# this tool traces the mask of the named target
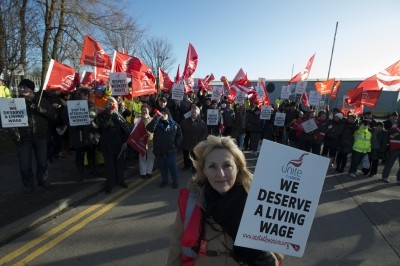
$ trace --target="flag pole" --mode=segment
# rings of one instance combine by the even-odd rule
[[[335,44],[336,37],[338,25],[338,22],[336,22],[335,32],[334,35],[332,48],[330,60],[328,71],[327,80],[329,80],[331,67],[333,55]],[[327,105],[329,106],[330,101],[330,97],[329,96]]]

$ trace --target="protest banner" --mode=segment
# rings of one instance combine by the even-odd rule
[[[171,98],[174,100],[178,100],[182,101],[183,100],[184,92],[184,85],[181,83],[174,83],[172,89],[172,94]]]
[[[247,96],[245,92],[239,90],[239,91],[236,92],[236,95],[235,102],[239,104],[243,104],[246,97]]]
[[[298,81],[296,84],[295,90],[295,94],[303,94],[306,90],[307,85],[307,81]]]
[[[235,242],[235,245],[261,250],[265,250],[277,252],[292,256],[301,257],[304,253],[307,241],[318,204],[320,195],[328,167],[329,158],[316,155],[284,145],[269,141],[264,139],[262,145],[253,180],[247,199]]]
[[[260,117],[261,120],[270,120],[271,118],[272,111],[272,107],[271,106],[267,106],[263,105],[261,108]]]
[[[286,113],[278,112],[275,115],[274,126],[276,126],[283,127],[285,123]]]
[[[283,99],[289,99],[291,94],[291,89],[290,85],[285,86],[284,84],[282,87],[281,94],[280,98]]]
[[[89,113],[88,104],[87,100],[69,100],[71,101],[67,101],[67,104],[68,114],[70,126],[74,126],[89,125],[90,123]]]
[[[223,91],[223,87],[221,86],[212,86],[212,89],[211,100],[220,100],[221,98],[221,97]]]
[[[128,83],[127,78],[127,73],[125,72],[112,72],[114,73],[110,73],[110,84],[112,92],[112,95],[128,95],[129,93]]]
[[[28,127],[28,121],[26,104],[24,98],[0,98],[1,123],[3,128],[18,127]]]
[[[218,125],[219,117],[219,110],[217,109],[208,109],[207,112],[207,125]]]
[[[318,127],[316,123],[314,118],[312,118],[302,123],[301,125],[306,133],[312,132],[313,131],[317,129]]]
[[[315,91],[310,91],[309,94],[309,105],[312,106],[319,106],[321,98],[321,94],[319,92]]]

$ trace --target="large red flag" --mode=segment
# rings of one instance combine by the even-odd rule
[[[87,87],[92,86],[92,82],[94,81],[94,73],[92,72],[85,71],[82,73],[81,82],[80,80],[80,85],[83,87]]]
[[[339,88],[341,84],[341,80],[340,80],[336,82],[332,90],[332,92],[330,96],[331,101],[332,100],[336,100]]]
[[[166,92],[170,92],[172,90],[173,82],[169,77],[167,73],[160,68],[159,69],[159,79],[160,89]]]
[[[43,87],[44,90],[61,91],[66,92],[70,92],[74,91],[79,81],[79,77],[77,80],[76,77],[75,70],[71,67],[63,64],[51,59],[47,72]]]
[[[240,69],[231,83],[231,87],[232,87],[237,90],[240,90],[248,94],[255,91],[242,68],[240,68]]]
[[[335,81],[335,79],[334,78],[321,82],[315,82],[315,86],[317,91],[322,95],[324,95],[331,94]]]
[[[271,101],[270,103],[269,95],[266,89],[265,83],[263,82],[261,82],[261,87],[262,87],[264,91],[264,96],[265,94],[263,101],[265,105],[270,106],[271,106]]]
[[[230,102],[234,102],[236,97],[237,92],[236,89],[230,86],[228,81],[226,77],[225,76],[221,76],[220,80],[222,81],[225,88],[229,91],[228,94],[228,101]]]
[[[373,108],[375,107],[378,100],[382,91],[382,90],[373,91],[369,91],[363,90],[361,98],[361,104],[366,106],[372,109]]]
[[[89,65],[99,67],[103,67],[109,69],[111,68],[111,62],[110,57],[104,50],[100,44],[88,35],[86,35],[84,41],[82,52],[80,60],[80,64]]]
[[[144,121],[140,118],[136,124],[135,125],[129,137],[128,136],[127,144],[132,148],[139,152],[142,156],[144,156],[147,149],[146,148],[148,137],[148,135],[146,131]]]
[[[352,89],[351,89],[346,92],[347,100],[346,98],[346,103],[350,105],[353,105],[359,102],[361,103],[361,100],[363,89],[362,87],[356,87]]]
[[[186,61],[184,70],[182,76],[182,78],[186,79],[190,77],[195,71],[197,67],[198,61],[198,55],[194,47],[190,42],[189,44]]]
[[[309,60],[304,70],[300,72],[290,79],[289,84],[292,83],[300,81],[304,81],[308,79],[309,73],[310,73],[313,62],[314,61],[315,53],[314,54]]]
[[[366,79],[357,85],[357,87],[362,87],[366,91],[373,91],[382,89],[386,91],[400,91],[400,60],[395,63],[387,68],[372,76]]]
[[[213,87],[209,86],[209,83],[215,79],[214,75],[211,73],[212,74],[208,75],[203,79],[198,79],[198,86],[201,90],[202,91],[211,91]]]
[[[113,72],[126,72],[131,77],[132,87],[132,96],[134,97],[144,95],[152,94],[156,93],[155,82],[155,77],[152,73],[152,70],[138,58],[133,56],[128,55],[115,51],[113,60],[112,69]]]

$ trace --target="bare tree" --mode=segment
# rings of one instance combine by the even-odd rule
[[[143,43],[141,44],[140,49],[138,54],[141,59],[151,68],[158,79],[158,68],[160,67],[166,72],[170,71],[176,60],[174,55],[172,51],[172,45],[167,38],[157,37],[150,37],[145,39]]]

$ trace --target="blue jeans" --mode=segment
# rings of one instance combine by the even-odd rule
[[[34,151],[36,163],[36,178],[39,183],[45,182],[48,176],[47,169],[48,171],[47,156],[47,136],[30,140],[21,140],[17,147],[17,151],[19,162],[19,166],[22,182],[25,187],[33,187],[34,178],[32,166],[32,156]]]
[[[397,158],[399,164],[400,166],[400,150],[389,150],[388,153],[387,161],[386,161],[382,174],[382,178],[384,179],[389,178],[390,172]],[[397,175],[397,181],[400,181],[400,168],[397,172],[396,177]]]
[[[162,179],[162,183],[168,183],[168,172],[171,174],[173,182],[177,184],[177,167],[176,160],[177,154],[172,154],[174,155],[166,156],[156,156],[161,175]]]

